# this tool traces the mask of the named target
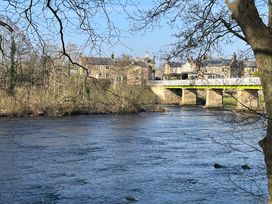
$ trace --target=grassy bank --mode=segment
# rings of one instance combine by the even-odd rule
[[[223,100],[223,106],[226,108],[235,109],[237,104],[237,100],[234,98],[230,96],[226,96],[228,97],[224,97]]]
[[[1,98],[0,103],[0,116],[40,116],[44,115],[49,116],[57,116],[79,114],[108,113],[133,113],[145,111],[158,111],[160,110],[157,105],[159,100],[148,87],[119,84],[118,86],[114,85],[107,81],[99,81],[94,82],[90,80],[87,81],[79,78],[70,78],[70,79],[61,84],[51,84],[48,86],[24,86],[16,87],[15,91],[13,95],[8,95],[5,90],[1,90],[0,95]]]
[[[237,105],[237,99],[231,96],[224,96],[223,99],[223,106],[226,108],[235,109]],[[260,101],[258,101],[261,107],[263,106],[264,102],[264,100],[263,95],[260,95],[258,99]]]

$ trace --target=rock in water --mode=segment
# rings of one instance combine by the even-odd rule
[[[248,166],[250,165],[244,164],[246,165],[242,165],[241,168],[245,170],[247,170],[252,169]]]
[[[131,196],[127,196],[125,197],[126,199],[127,200],[131,202],[136,202],[137,200],[137,199]]]
[[[224,166],[220,164],[216,163],[212,166],[214,166],[214,168],[224,168]]]

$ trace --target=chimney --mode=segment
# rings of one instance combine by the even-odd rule
[[[233,54],[233,59],[232,57],[233,61],[237,61],[237,57],[235,51]]]

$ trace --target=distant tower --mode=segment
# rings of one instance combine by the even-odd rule
[[[114,57],[114,52],[112,52],[111,57],[112,60],[114,60],[115,56]]]
[[[148,59],[149,58],[149,54],[147,50],[145,53],[145,59]]]

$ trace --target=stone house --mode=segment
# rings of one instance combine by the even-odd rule
[[[218,78],[230,78],[231,76],[231,67],[232,61],[228,59],[215,59],[213,60],[205,60],[199,70],[199,78],[211,79]]]
[[[159,68],[155,69],[154,68],[155,74],[155,80],[159,80],[163,79],[163,69]]]
[[[243,72],[244,77],[250,77],[254,76],[254,73],[258,72],[258,69],[255,61],[253,60],[244,59],[243,61],[244,67],[244,74]]]
[[[186,63],[174,62],[168,62],[164,64],[163,77],[163,79],[169,79],[167,80],[174,79],[182,79],[195,78],[195,77],[197,73],[196,65],[192,60],[188,60]]]
[[[94,78],[99,79],[106,79],[110,80],[114,84],[119,84],[121,83],[131,85],[146,85],[148,80],[150,80],[152,76],[152,64],[144,60],[132,60],[124,59],[126,60],[119,59],[115,59],[113,54],[111,58],[93,57],[79,57],[79,64],[87,68],[88,72],[88,75]]]
[[[169,80],[172,79],[179,79],[180,77],[181,70],[182,64],[183,63],[177,62],[167,62],[164,64],[163,73],[163,79]]]
[[[234,54],[232,59],[224,59],[206,60],[203,62],[203,66],[200,69],[203,78],[233,78],[252,77],[254,73],[254,72],[258,71],[255,61],[243,60],[238,60],[236,59],[236,55]]]
[[[207,59],[203,61],[197,65],[196,61],[190,59],[184,64],[176,62],[169,62],[164,65],[164,79],[191,79],[198,78],[202,79],[227,78],[236,78],[247,77],[252,76],[257,69],[254,61],[237,60],[235,53],[232,59],[221,59],[223,58],[215,59]]]

